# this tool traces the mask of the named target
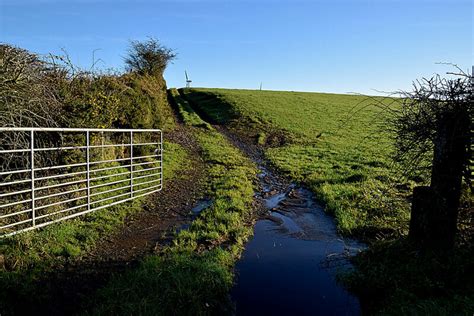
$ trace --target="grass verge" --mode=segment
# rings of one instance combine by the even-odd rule
[[[213,130],[196,130],[196,136],[202,148],[205,161],[208,167],[209,185],[207,192],[213,202],[211,206],[204,210],[188,229],[179,232],[171,245],[164,249],[162,253],[151,256],[144,260],[138,269],[117,278],[101,291],[98,300],[98,306],[89,313],[103,315],[108,314],[175,315],[203,315],[228,313],[232,308],[227,296],[233,281],[233,264],[240,255],[246,241],[252,233],[251,222],[252,218],[253,180],[257,172],[255,166],[247,159],[220,134]]]
[[[90,213],[84,216],[48,226],[43,229],[24,233],[8,238],[0,239],[0,251],[4,267],[0,266],[0,313],[5,314],[13,314],[19,299],[24,303],[33,302],[40,302],[48,293],[40,289],[37,281],[47,273],[53,271],[66,264],[71,260],[84,254],[92,249],[99,239],[122,226],[126,217],[141,210],[142,204],[146,196],[132,201],[109,207],[105,209]],[[165,172],[165,180],[169,180],[177,174],[186,164],[186,152],[181,146],[166,141],[164,158]],[[115,173],[128,171],[124,169]]]
[[[454,251],[449,253],[421,253],[404,239],[395,241],[386,241],[373,246],[354,259],[354,263],[357,269],[349,274],[342,276],[342,280],[356,293],[361,297],[366,314],[389,315],[474,315],[474,275],[472,271],[474,267],[473,247],[458,248]]]

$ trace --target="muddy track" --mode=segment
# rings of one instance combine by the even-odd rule
[[[300,315],[331,314],[357,315],[361,312],[358,300],[337,283],[333,270],[350,266],[348,258],[364,247],[356,241],[344,238],[338,235],[334,218],[326,213],[323,206],[317,202],[313,193],[304,187],[290,181],[276,170],[265,158],[263,147],[256,145],[256,139],[251,137],[243,129],[233,129],[223,125],[212,125],[261,169],[258,175],[258,190],[255,194],[255,201],[260,207],[259,218],[254,227],[254,237],[247,243],[241,259],[235,264],[236,280],[231,292],[232,298],[236,305],[236,315],[260,315],[264,314],[287,315],[296,314]],[[195,110],[200,107],[188,100]]]
[[[172,180],[164,182],[163,190],[152,195],[145,201],[143,210],[127,218],[122,228],[115,233],[100,240],[92,250],[81,257],[67,263],[64,267],[45,275],[42,279],[37,281],[42,294],[35,300],[35,304],[25,304],[17,306],[16,314],[57,315],[66,315],[77,314],[91,306],[96,291],[106,285],[113,276],[123,273],[138,266],[140,259],[159,250],[171,241],[177,228],[187,224],[192,220],[191,209],[197,200],[203,196],[205,180],[205,166],[202,160],[200,147],[194,138],[192,129],[179,124],[176,130],[164,134],[165,139],[179,144],[185,148],[191,161],[191,167],[184,171]]]
[[[127,219],[126,224],[122,230],[100,242],[92,253],[86,259],[95,261],[103,259],[121,261],[132,261],[160,248],[171,240],[174,231],[179,227],[186,224],[191,220],[190,211],[195,201],[202,196],[205,176],[204,164],[200,156],[200,148],[192,135],[191,131],[180,125],[176,130],[169,133],[165,138],[184,147],[189,154],[191,166],[185,170],[176,178],[164,183],[163,190],[155,194],[144,203],[144,210]]]
[[[183,99],[187,100],[193,109],[203,120],[207,122],[227,139],[233,146],[237,148],[247,157],[252,161],[257,164],[260,169],[264,169],[262,176],[258,183],[259,188],[258,192],[263,192],[263,196],[256,195],[256,202],[259,206],[263,203],[262,199],[275,194],[284,192],[290,184],[291,180],[283,176],[265,159],[263,148],[257,144],[255,139],[249,136],[244,133],[229,129],[228,126],[217,124],[204,112],[200,108],[195,102],[184,94],[182,89],[177,90]],[[265,187],[272,187],[272,190],[266,192]],[[265,216],[265,214],[261,212],[260,216]],[[271,172],[265,172],[265,170],[269,171]]]

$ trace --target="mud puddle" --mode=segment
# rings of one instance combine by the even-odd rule
[[[236,306],[236,315],[360,315],[359,301],[336,282],[336,273],[341,269],[350,268],[348,257],[363,249],[364,245],[350,239],[342,238],[337,233],[333,218],[325,213],[323,208],[316,202],[312,193],[304,188],[297,187],[293,184],[284,184],[266,168],[260,167],[262,171],[259,176],[262,188],[261,192],[256,194],[261,199],[267,211],[267,215],[256,223],[252,240],[248,243],[241,259],[236,266],[236,283],[231,293]]]
[[[197,200],[191,210],[191,212],[190,221],[182,225],[176,229],[176,233],[178,233],[183,230],[188,230],[191,225],[192,221],[193,221],[198,217],[201,212],[209,207],[213,205],[213,200],[208,198],[204,198]]]
[[[194,217],[196,217],[205,209],[209,207],[213,204],[213,200],[208,198],[204,198],[197,201],[191,211]]]

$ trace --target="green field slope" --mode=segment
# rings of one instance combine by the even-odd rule
[[[395,167],[389,158],[391,148],[389,135],[380,132],[384,113],[375,105],[376,99],[361,96],[315,93],[240,90],[213,89],[192,89],[182,91],[201,114],[214,123],[225,124],[238,133],[264,146],[266,157],[280,170],[296,181],[304,183],[314,191],[320,201],[326,204],[326,210],[334,214],[341,233],[357,236],[369,241],[377,237],[391,237],[406,233],[409,215],[406,197],[411,185],[407,183],[400,183],[392,169]]]
[[[421,184],[423,179],[403,179],[390,158],[392,141],[389,133],[383,133],[386,113],[374,105],[382,99],[360,96],[314,93],[214,89],[185,89],[181,92],[199,114],[214,123],[225,125],[233,132],[253,143],[260,145],[271,164],[294,180],[304,184],[313,190],[320,201],[326,203],[326,210],[334,214],[338,227],[342,233],[358,237],[370,243],[370,247],[354,259],[355,270],[341,277],[345,284],[360,297],[364,315],[472,315],[474,310],[473,279],[467,271],[473,267],[472,248],[461,245],[449,254],[420,253],[405,237],[408,229],[409,213],[409,198],[413,186]],[[384,99],[384,103],[391,102],[395,106],[396,99]]]

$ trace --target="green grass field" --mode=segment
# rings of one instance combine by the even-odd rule
[[[305,184],[313,190],[320,201],[326,204],[326,209],[334,215],[341,233],[357,236],[369,242],[379,236],[383,237],[396,236],[406,233],[409,216],[408,205],[405,197],[413,183],[400,183],[398,175],[393,172],[394,164],[389,158],[391,147],[391,141],[388,135],[382,132],[380,124],[383,120],[384,113],[378,107],[370,105],[376,101],[363,96],[314,93],[239,90],[210,89],[193,89],[184,91],[187,98],[192,101],[205,116],[212,121],[230,126],[233,130],[252,138],[258,143],[264,145],[266,157],[279,169],[294,180]]]
[[[183,93],[198,112],[212,122],[225,125],[232,131],[262,146],[267,159],[279,170],[294,180],[311,188],[319,200],[326,204],[326,210],[334,215],[339,229],[342,233],[360,238],[370,243],[370,248],[354,259],[355,270],[340,276],[344,283],[361,298],[364,313],[379,315],[472,315],[473,307],[472,278],[462,277],[472,263],[471,249],[461,247],[449,254],[422,254],[405,239],[408,228],[410,206],[409,199],[413,186],[421,184],[424,179],[406,179],[402,177],[397,166],[390,158],[392,147],[391,136],[382,128],[385,121],[384,112],[375,104],[382,99],[360,96],[312,93],[214,89],[184,89]],[[387,103],[397,101],[386,98]]]

